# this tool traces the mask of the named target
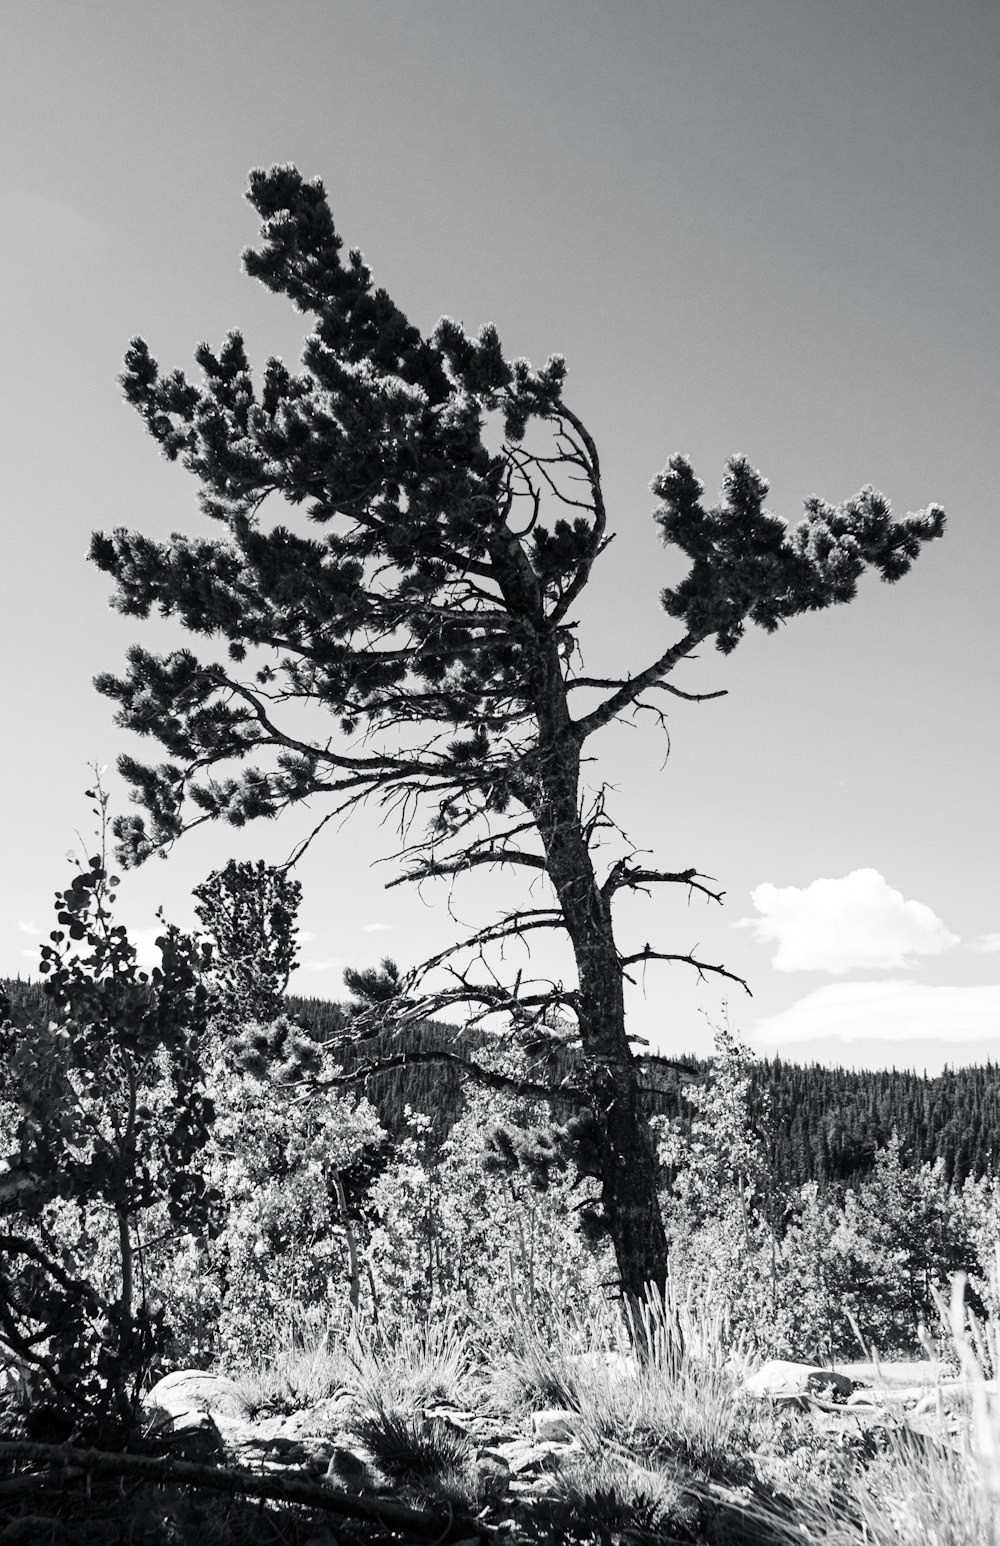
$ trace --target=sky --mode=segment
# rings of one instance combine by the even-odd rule
[[[257,231],[243,193],[250,168],[290,161],[325,181],[339,231],[425,332],[446,312],[473,328],[494,321],[509,357],[567,356],[566,398],[598,441],[614,540],[584,599],[579,637],[588,675],[642,669],[675,637],[657,595],[683,571],[658,542],[648,482],[675,452],[687,454],[713,497],[727,457],[741,451],[771,482],[770,508],[793,522],[810,494],[838,502],[871,482],[903,513],[941,502],[949,528],[897,587],[866,581],[856,602],[748,638],[730,658],[707,649],[672,680],[723,699],[672,706],[669,747],[652,723],[603,731],[592,775],[613,785],[613,812],[659,868],[697,867],[726,892],[722,906],[661,890],[622,906],[622,944],[696,952],[744,977],[753,993],[679,965],[649,966],[628,993],[629,1029],[658,1052],[706,1054],[724,1017],[758,1052],[799,1061],[927,1069],[997,1058],[1000,1008],[998,520],[993,482],[1000,352],[1000,9],[989,0],[509,0],[501,7],[449,0],[281,0],[33,2],[5,6],[0,88],[0,362],[4,644],[0,975],[32,974],[72,860],[93,850],[90,763],[102,768],[114,812],[129,809],[115,757],[145,752],[91,687],[95,673],[120,670],[130,642],[173,648],[179,637],[109,610],[109,582],[85,558],[92,530],[127,526],[157,537],[204,529],[190,476],[163,461],[115,382],[129,337],[140,332],[164,367],[190,366],[195,345],[241,327],[252,360],[299,357],[303,320],[240,272],[240,253]],[[390,955],[409,967],[519,895],[495,884],[385,889],[399,836],[368,812],[322,834],[302,862],[300,993],[340,997],[342,970]],[[185,928],[195,923],[190,889],[230,857],[282,861],[309,824],[298,811],[265,826],[202,828],[123,880],[119,916],[149,949],[158,906]],[[509,969],[561,972],[561,962],[514,946]]]

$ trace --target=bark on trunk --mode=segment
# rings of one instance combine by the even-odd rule
[[[655,1153],[647,1118],[640,1104],[638,1070],[626,1035],[621,965],[614,938],[610,899],[601,893],[594,871],[579,804],[581,739],[570,712],[563,665],[555,632],[548,624],[544,594],[520,538],[505,527],[494,535],[490,558],[508,610],[535,644],[524,652],[527,669],[526,695],[536,714],[538,737],[515,782],[516,797],[531,811],[544,848],[549,878],[556,892],[575,957],[578,976],[578,1018],[583,1053],[591,1067],[603,1209],[616,1257],[622,1295],[634,1307],[651,1281],[662,1290],[667,1278],[667,1242],[657,1195]]]
[[[593,1093],[603,1210],[616,1258],[622,1296],[633,1306],[643,1298],[649,1283],[663,1291],[667,1278],[668,1250],[656,1186],[657,1172],[653,1139],[642,1103],[638,1068],[626,1034],[622,971],[614,937],[610,900],[600,893],[578,807],[578,752],[563,739],[556,752],[543,761],[533,811],[545,849],[549,875],[559,900],[576,959],[579,987],[579,1027],[583,1054],[590,1064],[589,1083]]]

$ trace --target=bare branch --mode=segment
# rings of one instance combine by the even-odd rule
[[[668,953],[656,951],[647,944],[643,950],[620,958],[620,963],[623,969],[638,962],[656,961],[680,962],[696,968],[699,980],[703,980],[706,973],[719,975],[740,984],[750,997],[752,993],[744,979],[720,965],[713,965],[699,960],[691,953]]]
[[[425,1065],[439,1065],[453,1068],[480,1085],[500,1092],[570,1105],[587,1103],[587,1092],[566,1082],[546,1084],[491,1069],[458,1053],[442,1048],[417,1051],[408,1051],[374,1059],[346,1072],[310,1081],[309,1096],[321,1089],[367,1084],[371,1078],[397,1069]]]
[[[477,853],[460,855],[449,861],[441,861],[430,859],[419,861],[419,866],[387,882],[386,889],[411,881],[457,874],[481,865],[507,864],[524,866],[543,871],[548,869],[544,857],[505,847],[495,847]]]
[[[680,872],[665,872],[638,867],[630,868],[627,860],[622,859],[613,867],[601,888],[602,895],[609,898],[621,889],[645,889],[648,885],[658,883],[672,883],[687,885],[690,892],[699,891],[709,899],[721,904],[726,892],[717,892],[701,882],[713,880],[712,876],[702,875],[693,867]]]
[[[682,659],[689,655],[704,638],[705,634],[689,632],[680,640],[643,671],[624,681],[604,703],[575,723],[576,732],[581,742],[595,731],[614,719],[646,689],[656,683]]]
[[[728,695],[728,689],[722,689],[706,693],[694,693],[685,691],[668,682],[657,680],[650,682],[645,690],[658,689],[669,693],[676,697],[689,702],[700,702],[713,700]],[[604,678],[582,676],[566,681],[567,691],[582,687],[618,690],[629,685],[631,679],[619,678]]]
[[[503,915],[501,919],[429,958],[418,967],[415,980],[419,980],[433,969],[461,953],[523,934],[528,931],[543,928],[566,928],[561,908],[529,909]]]

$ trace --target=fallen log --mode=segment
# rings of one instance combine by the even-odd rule
[[[263,1476],[241,1469],[219,1467],[176,1459],[79,1448],[70,1444],[52,1445],[23,1441],[0,1441],[0,1458],[42,1465],[61,1473],[61,1482],[103,1476],[134,1479],[155,1485],[200,1489],[307,1507],[339,1516],[383,1525],[387,1530],[406,1531],[436,1543],[492,1540],[492,1532],[478,1521],[456,1515],[449,1503],[444,1510],[421,1510],[370,1495],[345,1493],[297,1476]]]

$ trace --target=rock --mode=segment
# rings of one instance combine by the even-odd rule
[[[180,1411],[172,1417],[166,1434],[171,1454],[176,1457],[201,1463],[209,1463],[221,1459],[227,1450],[219,1428],[209,1411],[189,1408]]]
[[[927,1393],[928,1389],[927,1385],[906,1387],[895,1385],[890,1385],[877,1388],[869,1393],[871,1398],[893,1410],[911,1406],[917,1402]]]
[[[570,1442],[575,1436],[578,1419],[577,1414],[563,1409],[551,1408],[535,1412],[532,1416],[532,1426],[535,1439],[541,1442]]]
[[[924,1391],[914,1405],[912,1414],[919,1415],[940,1410],[948,1415],[970,1409],[975,1396],[976,1387],[967,1381],[951,1380],[941,1382],[939,1386]],[[998,1390],[998,1381],[984,1379],[978,1387],[986,1397],[990,1409],[994,1411]]]
[[[479,1455],[476,1461],[476,1470],[479,1482],[479,1491],[483,1502],[496,1503],[506,1495],[510,1485],[510,1467],[505,1459],[499,1454],[483,1451]]]
[[[475,1421],[475,1414],[448,1406],[440,1405],[422,1409],[422,1415],[426,1422],[437,1422],[442,1424],[460,1435],[468,1435]]]
[[[173,1415],[165,1408],[147,1401],[142,1404],[141,1411],[146,1434],[155,1434],[169,1428],[173,1421]]]
[[[492,1445],[488,1453],[498,1455],[508,1466],[512,1476],[518,1477],[527,1472],[537,1473],[558,1470],[569,1453],[580,1451],[582,1447],[579,1440],[573,1439],[571,1443],[551,1441],[533,1441],[526,1438]]]
[[[934,1385],[942,1376],[947,1377],[949,1369],[943,1364],[921,1359],[906,1361],[849,1362],[841,1360],[838,1365],[840,1371],[859,1384],[882,1388],[909,1387]]]
[[[817,1366],[782,1360],[769,1360],[744,1381],[744,1392],[753,1397],[786,1398],[808,1396],[832,1396],[845,1401],[854,1391],[853,1381],[846,1375]]]
[[[202,1411],[229,1417],[245,1417],[248,1413],[247,1404],[233,1381],[224,1375],[194,1370],[183,1370],[170,1373],[155,1384],[148,1394],[146,1400],[149,1406],[161,1408],[175,1418],[185,1412]]]
[[[327,1467],[327,1479],[350,1491],[361,1491],[368,1477],[368,1469],[365,1461],[351,1450],[338,1445],[333,1447]]]

